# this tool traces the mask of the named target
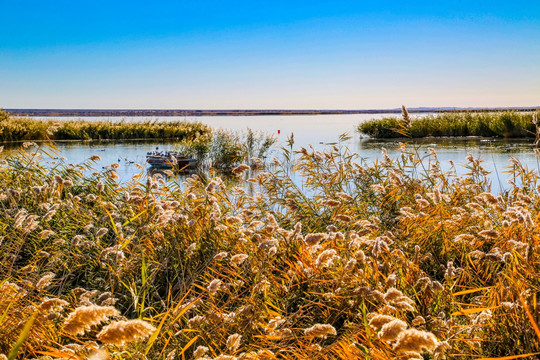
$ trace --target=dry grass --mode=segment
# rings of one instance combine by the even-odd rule
[[[540,199],[537,176],[514,159],[507,169],[515,180],[505,195],[493,196],[479,160],[467,157],[468,175],[461,177],[441,172],[434,152],[421,159],[418,151],[404,149],[400,157],[392,160],[383,154],[381,162],[368,165],[346,150],[335,147],[326,152],[285,150],[286,163],[276,162],[271,172],[259,172],[249,179],[241,172],[237,183],[225,184],[219,177],[193,176],[181,187],[158,178],[142,183],[137,179],[120,187],[115,181],[115,169],[83,177],[93,167],[92,159],[76,166],[45,167],[26,149],[10,157],[0,166],[0,282],[0,353],[19,358],[185,359],[361,359],[473,358],[531,354],[540,352],[538,322]],[[302,173],[306,182],[301,188],[287,176],[292,172]],[[77,320],[77,331],[70,331]]]

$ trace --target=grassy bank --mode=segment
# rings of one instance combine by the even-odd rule
[[[401,117],[392,117],[368,121],[357,126],[358,132],[377,138],[395,138],[404,137],[419,138],[431,136],[436,137],[476,136],[489,137],[522,138],[536,138],[536,126],[533,122],[533,113],[522,113],[509,111],[496,113],[458,112],[451,112],[425,116],[407,122]]]
[[[193,140],[210,132],[212,130],[207,126],[197,122],[178,121],[170,122],[153,121],[137,122],[86,121],[81,120],[55,121],[47,121],[28,118],[13,117],[0,110],[0,141],[27,141],[52,140],[106,140],[147,139],[168,139]]]
[[[384,156],[383,161],[374,165],[358,161],[357,156],[337,148],[325,153],[306,151],[287,154],[288,162],[247,180],[242,166],[236,172],[239,182],[229,185],[219,179],[200,175],[189,178],[183,188],[157,177],[141,184],[137,179],[120,187],[115,181],[115,166],[86,178],[81,172],[92,168],[95,157],[77,166],[44,167],[34,153],[21,151],[0,165],[0,352],[19,358],[59,358],[86,359],[91,353],[96,358],[129,359],[337,359],[366,358],[372,359],[471,358],[532,354],[540,351],[537,296],[540,290],[540,197],[537,178],[514,160],[508,169],[516,182],[505,195],[493,197],[479,159],[467,158],[468,176],[456,177],[450,172],[442,173],[434,152],[420,162],[418,151],[406,151],[397,161]],[[291,170],[304,174],[305,189],[298,188],[287,175]]]

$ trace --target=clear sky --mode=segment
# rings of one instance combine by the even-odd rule
[[[429,106],[540,106],[540,0],[440,1],[384,1],[283,1],[279,0],[223,1],[168,1],[0,0],[0,108],[79,108],[272,109],[362,109]]]

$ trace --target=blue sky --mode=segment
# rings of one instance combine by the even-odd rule
[[[158,108],[219,109],[245,108],[290,109],[353,109],[392,108],[401,106],[540,106],[540,2],[534,1],[279,1],[48,1],[0,0],[0,108]]]

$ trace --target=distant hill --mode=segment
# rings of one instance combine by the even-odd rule
[[[182,117],[211,116],[244,116],[287,115],[311,115],[340,114],[369,114],[392,113],[401,113],[401,108],[396,108],[392,109],[343,110],[231,110],[205,110],[171,109],[164,110],[154,109],[3,109],[8,113],[17,116],[42,116],[46,117],[50,116],[58,117],[69,116],[102,117],[155,117],[178,116]],[[407,109],[411,113],[444,112],[449,111],[497,111],[506,110],[535,111],[539,107],[513,107],[479,108],[471,107],[467,108],[449,107],[413,107]]]

